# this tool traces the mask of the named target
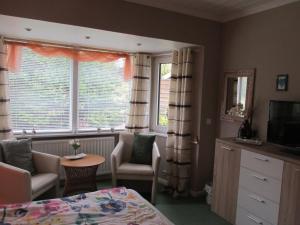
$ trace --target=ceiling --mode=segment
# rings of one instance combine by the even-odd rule
[[[223,22],[260,12],[294,2],[298,1],[300,0],[125,0],[125,1],[154,7],[189,15]]]
[[[76,26],[56,23],[9,16],[0,15],[0,35],[5,37],[19,39],[51,42],[59,44],[64,44],[82,47],[87,47],[112,50],[130,52],[137,52],[158,53],[167,52],[176,49],[195,45],[191,44],[166,40],[139,36],[120,33],[94,29],[90,28]],[[90,37],[90,39],[86,39],[86,35]],[[25,29],[30,27],[31,31]]]

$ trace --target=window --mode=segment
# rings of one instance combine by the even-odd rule
[[[92,62],[79,63],[79,129],[102,128],[109,128],[113,127],[118,129],[124,129],[126,120],[128,113],[128,106],[131,83],[130,81],[124,81],[123,74],[124,60],[121,59],[117,61],[108,63]]]
[[[168,114],[169,94],[170,89],[171,69],[171,63],[160,63],[159,66],[159,79],[160,77],[159,86],[159,91],[158,116],[159,114],[157,124],[163,126],[167,126],[168,124]]]
[[[121,59],[113,62],[78,62],[68,58],[62,57],[45,57],[40,55],[25,47],[22,47],[22,60],[19,71],[15,73],[9,73],[10,94],[11,104],[11,114],[13,130],[17,133],[25,130],[30,133],[33,128],[39,133],[46,132],[65,132],[95,130],[98,128],[107,128],[124,129],[129,107],[131,81],[124,81],[124,67],[125,59]]]
[[[171,77],[171,56],[169,55],[154,57],[152,65],[153,65],[152,83],[151,104],[151,130],[158,132],[163,133],[167,131],[168,119],[168,114],[169,96]]]
[[[72,64],[71,60],[63,57],[44,57],[31,51],[29,48],[23,48],[22,53],[22,60],[19,71],[16,73],[9,73],[10,97],[11,102],[10,106],[11,110],[12,126],[14,131],[28,130],[32,130],[32,129],[44,131],[59,130],[71,130],[70,121],[70,84],[72,69]]]

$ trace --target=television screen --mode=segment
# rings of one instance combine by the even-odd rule
[[[300,102],[276,101],[270,101],[269,110],[268,132],[267,137],[269,142],[281,145],[292,148],[300,148]]]

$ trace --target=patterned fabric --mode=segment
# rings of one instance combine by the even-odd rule
[[[169,99],[168,128],[168,134],[166,150],[166,158],[168,163],[167,172],[169,186],[176,192],[173,194],[187,192],[187,187],[190,179],[191,155],[192,152],[191,147],[191,107],[192,85],[192,57],[190,48],[186,48],[178,51],[174,51],[172,59],[171,79]]]
[[[141,54],[137,54],[134,58],[134,68],[133,70],[134,74],[133,79],[131,96],[130,107],[126,128],[130,132],[143,132],[148,131],[149,127],[149,100],[150,86],[151,64],[151,58],[149,55]]]
[[[173,225],[167,219],[139,195],[135,191],[124,188],[113,188],[115,189],[100,190],[100,191],[56,199],[36,201],[23,204],[0,205],[0,224],[11,225],[28,225],[32,224],[47,225],[65,225],[74,224],[81,225],[85,224],[96,225],[98,224],[109,225]]]
[[[9,110],[9,104],[10,102],[8,88],[9,90],[8,82],[8,78],[6,64],[7,59],[6,54],[6,45],[4,45],[4,41],[2,37],[0,39],[0,140],[8,139],[12,137],[12,133],[10,117]]]

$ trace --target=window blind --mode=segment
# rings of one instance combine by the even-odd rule
[[[120,129],[124,128],[128,112],[130,95],[131,81],[125,81],[123,77],[125,59],[121,59],[114,62],[101,63],[99,62],[83,62],[79,63],[79,94],[78,98],[79,122],[79,129],[104,128],[113,128]]]
[[[9,73],[9,78],[11,106],[11,113],[12,123],[14,131],[26,129],[27,130],[32,130],[32,129],[45,131],[62,130],[71,130],[70,113],[70,89],[72,69],[72,60],[62,57],[45,57],[35,53],[29,49],[24,47],[22,50],[22,59],[19,72],[13,73]]]

